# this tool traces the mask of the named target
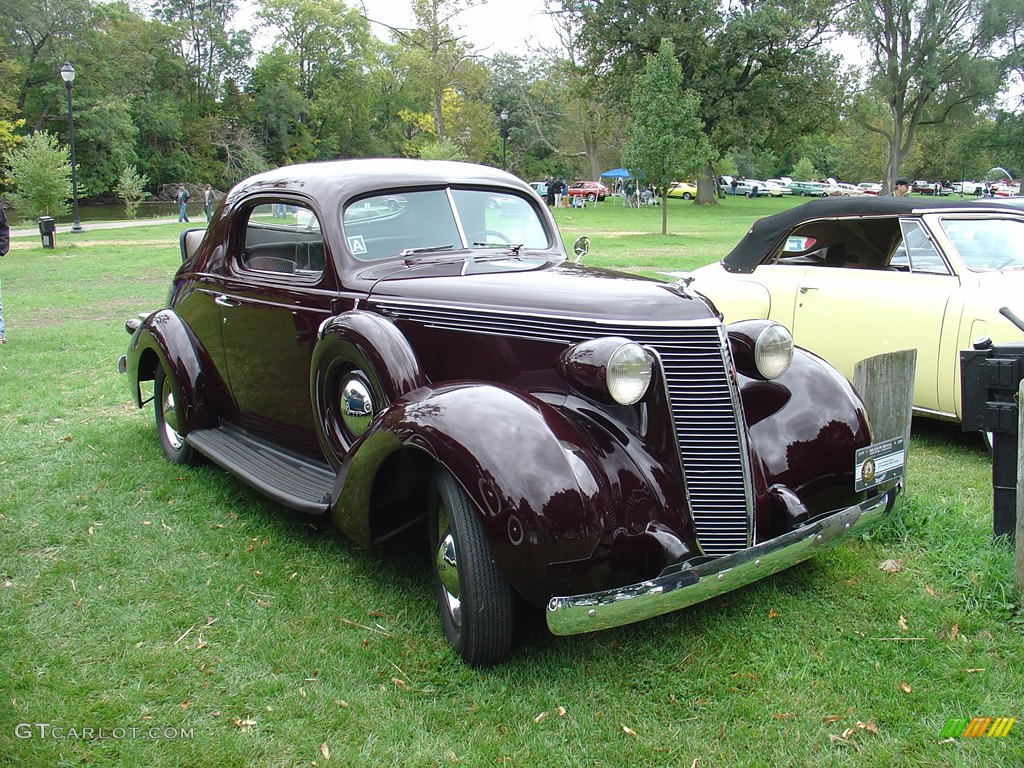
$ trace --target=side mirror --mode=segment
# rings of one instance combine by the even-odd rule
[[[579,263],[584,255],[588,253],[590,246],[590,242],[589,237],[584,235],[577,238],[572,249],[575,255],[574,263]]]

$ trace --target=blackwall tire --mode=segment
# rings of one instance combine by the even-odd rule
[[[200,455],[186,443],[184,437],[179,431],[178,415],[180,401],[172,380],[161,362],[157,368],[154,379],[154,411],[157,431],[160,444],[166,458],[172,463],[182,465],[194,465],[200,462]]]
[[[439,470],[433,477],[430,499],[430,540],[435,593],[442,625],[446,638],[465,663],[474,667],[484,667],[502,662],[508,655],[513,633],[513,591],[494,560],[475,510],[459,485],[447,471]]]

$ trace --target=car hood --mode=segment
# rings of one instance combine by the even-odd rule
[[[439,275],[435,271],[430,279],[410,279],[418,276],[415,270],[381,279],[372,287],[371,302],[405,300],[424,304],[453,305],[520,313],[548,314],[586,318],[600,317],[606,321],[651,322],[715,320],[716,315],[704,300],[677,284],[570,264],[564,263],[530,271]]]

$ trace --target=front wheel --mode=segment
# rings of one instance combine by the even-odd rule
[[[185,438],[179,431],[179,406],[173,382],[163,364],[159,364],[154,377],[154,410],[157,431],[161,447],[168,461],[175,464],[193,465],[199,462],[199,454],[185,442]]]
[[[594,193],[588,193],[586,197],[586,199],[590,202],[595,202],[597,199],[597,195]]]
[[[684,200],[689,200],[693,199],[693,196],[688,192],[684,192],[682,196]]]
[[[493,665],[504,660],[511,645],[513,626],[513,594],[509,584],[493,559],[480,522],[469,500],[453,477],[447,471],[441,470],[434,475],[430,504],[430,533],[435,592],[444,634],[455,650],[468,665],[478,667]]]

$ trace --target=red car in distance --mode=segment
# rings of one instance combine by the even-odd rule
[[[610,193],[607,187],[599,182],[589,181],[578,181],[569,186],[567,193],[570,197],[583,197],[588,201],[592,202],[597,201],[603,201]]]

